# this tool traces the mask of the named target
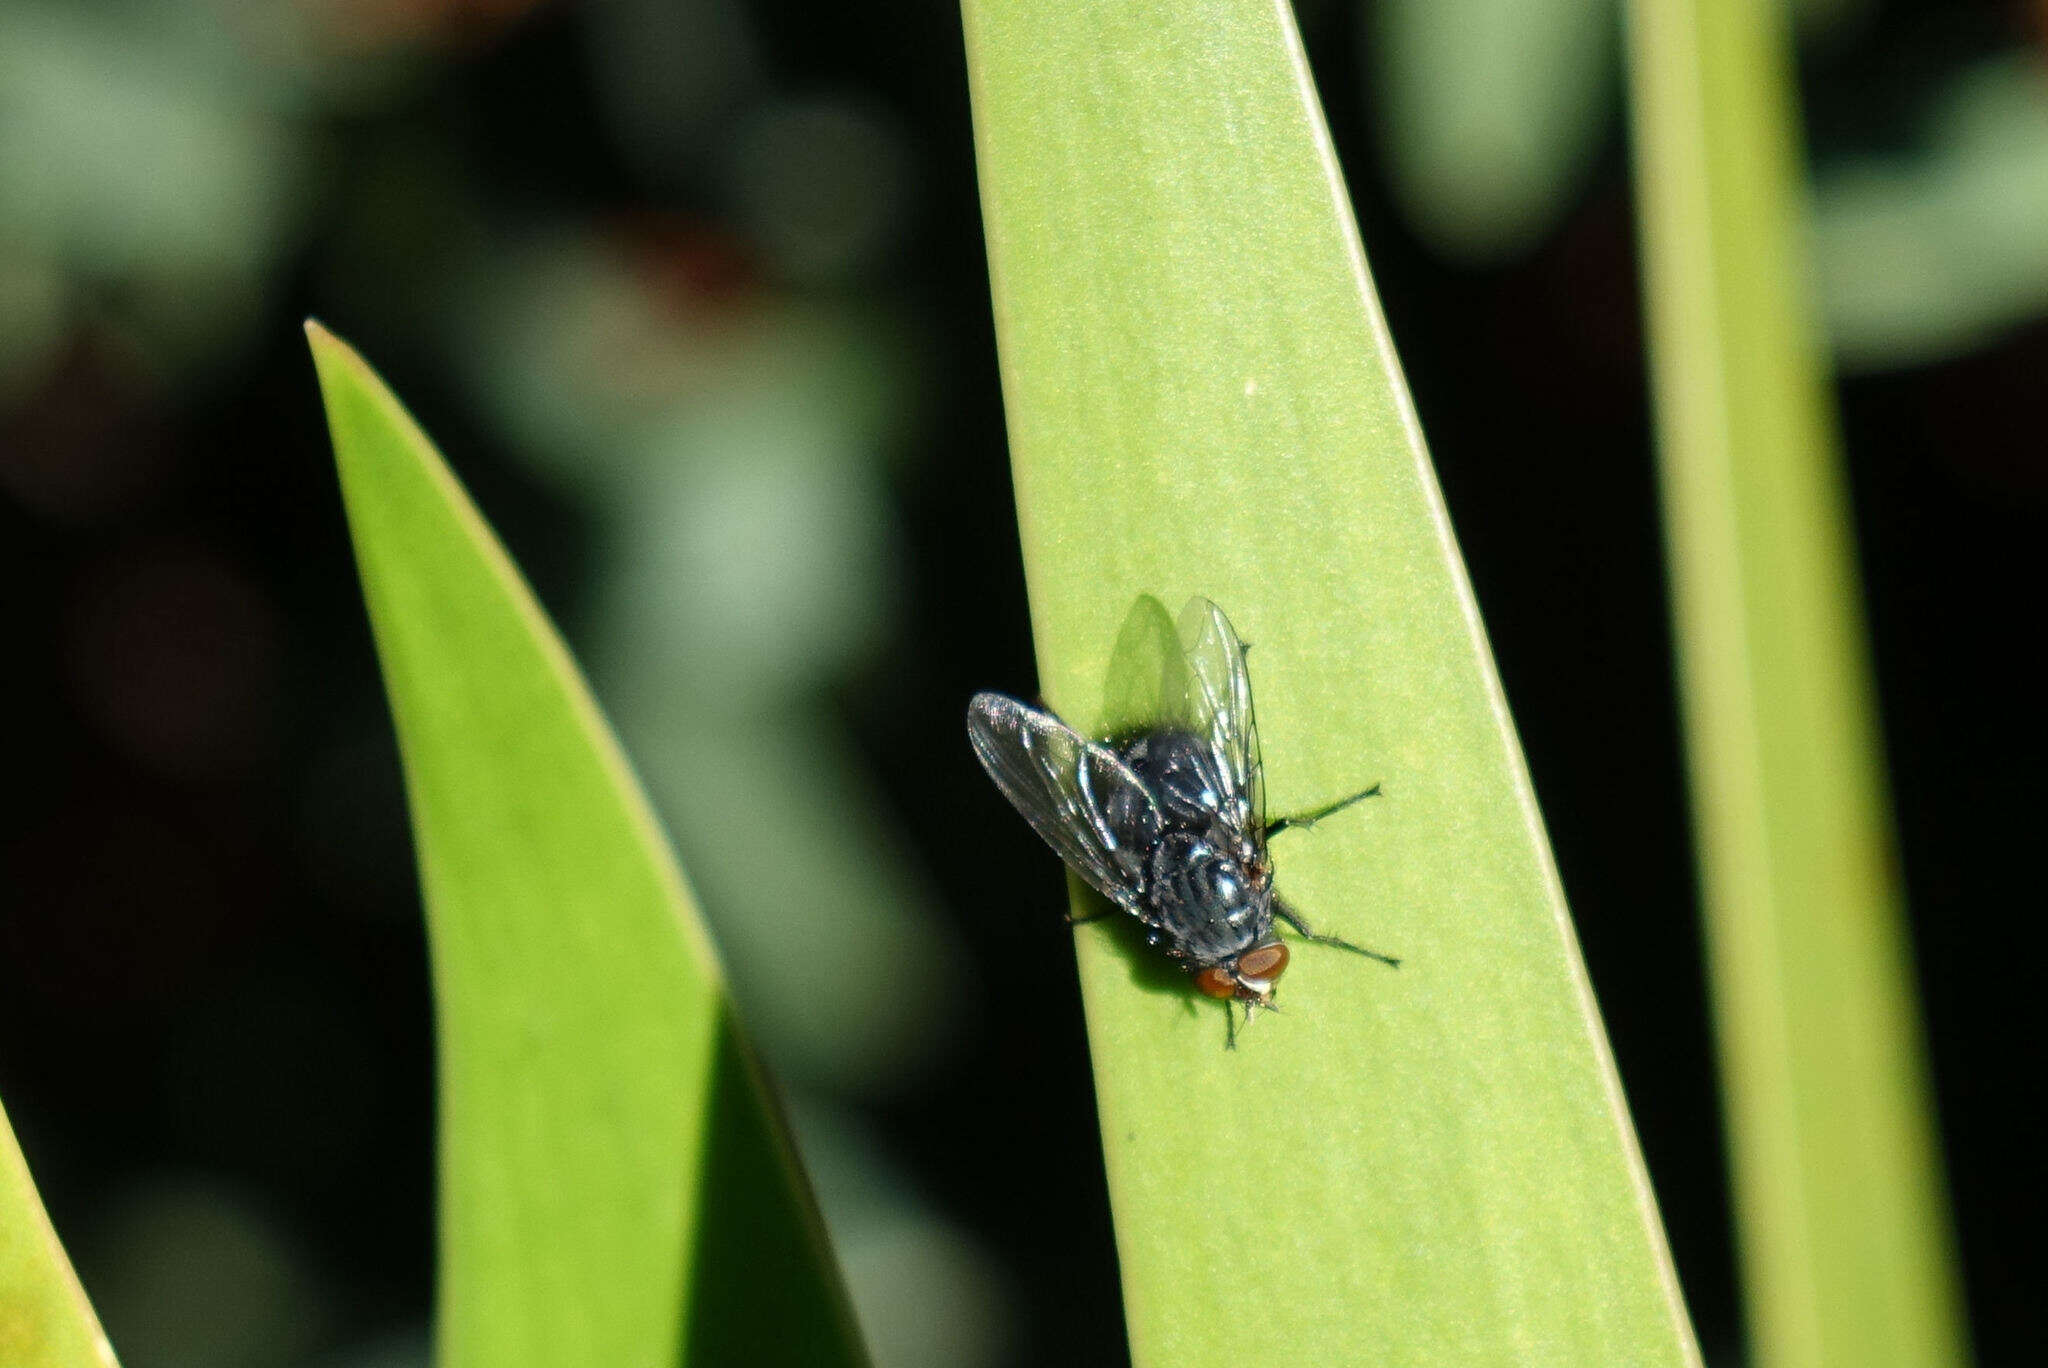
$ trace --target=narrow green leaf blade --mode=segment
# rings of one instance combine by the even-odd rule
[[[723,1362],[854,1365],[864,1358],[804,1179],[727,1001],[721,971],[676,866],[636,783],[566,652],[515,569],[426,437],[360,357],[317,325],[309,325],[360,570],[401,746],[429,921],[439,1038],[441,1235],[437,1360],[446,1368],[554,1368]]]
[[[1800,177],[1787,15],[1767,0],[1640,0],[1630,8],[1636,144],[1668,540],[1708,934],[1752,1341],[1766,1368],[1902,1368],[1961,1363],[1967,1358],[1931,1122],[1834,427],[1800,227]]]
[[[116,1368],[115,1356],[46,1215],[5,1112],[0,1107],[0,1363],[12,1368]]]
[[[1082,932],[1080,955],[1134,1362],[1144,1365],[1692,1364],[1698,1357],[1501,691],[1375,296],[1288,7],[1266,0],[1098,5],[969,0],[964,5],[980,170],[1016,488],[1044,696],[1081,726],[1095,722],[1117,633],[1137,594],[1214,597],[1248,641],[1273,811],[1298,811],[1380,780],[1385,795],[1276,847],[1281,891],[1319,928],[1405,957],[1399,971],[1303,945],[1282,987],[1282,1006],[1226,1054],[1222,1014],[1111,921]]]

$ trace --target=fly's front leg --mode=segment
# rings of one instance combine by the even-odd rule
[[[1392,967],[1399,967],[1399,959],[1354,944],[1336,937],[1314,933],[1295,913],[1276,898],[1272,904],[1274,915],[1294,929],[1302,938],[1311,942],[1338,948],[1373,959]]]
[[[1380,795],[1380,785],[1376,784],[1367,789],[1321,808],[1305,813],[1279,818],[1267,823],[1263,833],[1268,837],[1291,828],[1307,828],[1330,816],[1370,797]]]

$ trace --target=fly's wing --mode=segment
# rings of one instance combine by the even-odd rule
[[[1252,832],[1265,821],[1262,768],[1245,649],[1222,610],[1206,598],[1195,597],[1185,606],[1178,622],[1178,634],[1185,659],[1183,721],[1195,735],[1206,740],[1232,792],[1226,798],[1227,808],[1246,832]]]
[[[966,722],[975,753],[1001,791],[1068,866],[1111,901],[1141,917],[1145,854],[1161,823],[1157,804],[1141,780],[1110,749],[1089,741],[1052,715],[1000,694],[984,692],[973,697]]]

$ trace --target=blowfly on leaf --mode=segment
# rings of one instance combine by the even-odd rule
[[[1284,829],[1308,826],[1379,792],[1378,784],[1309,813],[1271,820],[1265,816],[1261,760],[1244,646],[1219,607],[1200,596],[1188,602],[1176,628],[1156,598],[1141,596],[1128,618],[1112,661],[1101,739],[1088,739],[1052,713],[990,691],[974,696],[966,722],[975,752],[1001,791],[1070,868],[1109,901],[1145,926],[1147,940],[1193,974],[1198,991],[1224,1002],[1232,1049],[1237,1027],[1230,1003],[1243,1004],[1247,1024],[1256,1008],[1271,1008],[1275,984],[1289,963],[1289,950],[1274,928],[1281,921],[1307,940],[1344,949],[1395,966],[1399,960],[1316,932],[1276,896],[1268,839]]]

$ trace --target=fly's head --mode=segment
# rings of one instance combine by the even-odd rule
[[[1234,1000],[1257,1006],[1269,1006],[1276,982],[1287,966],[1290,957],[1286,945],[1277,939],[1266,939],[1222,961],[1202,968],[1196,975],[1196,987],[1206,995],[1227,1001]]]

